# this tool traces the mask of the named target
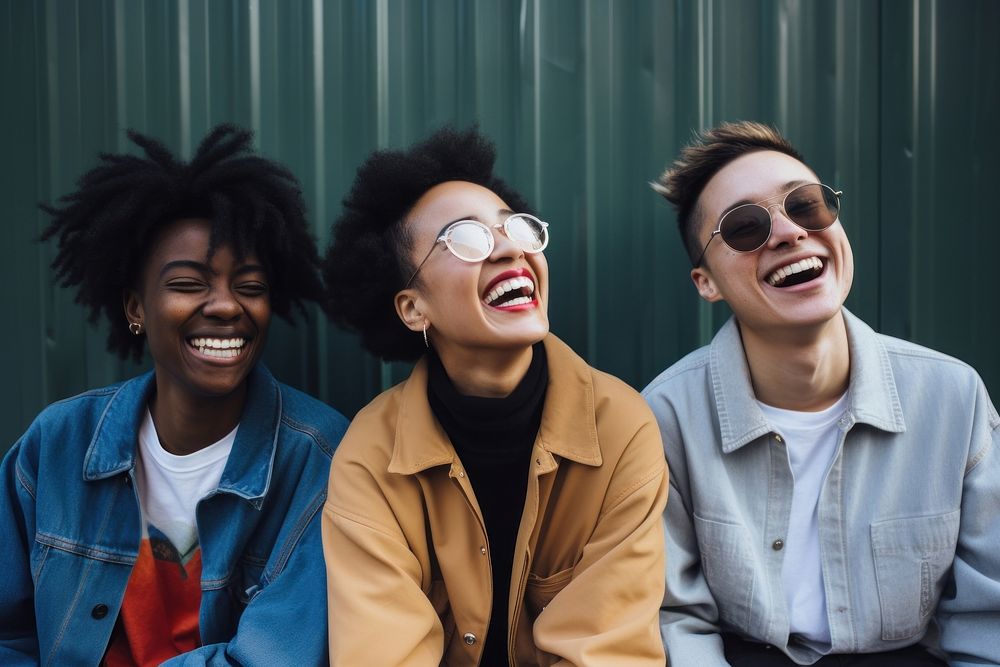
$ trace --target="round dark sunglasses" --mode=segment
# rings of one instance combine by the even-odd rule
[[[769,238],[772,230],[771,208],[779,205],[788,219],[806,231],[823,231],[836,222],[839,216],[841,191],[835,191],[827,185],[810,183],[798,186],[783,195],[779,195],[754,203],[741,205],[729,210],[721,217],[718,227],[714,230],[694,266],[699,267],[713,239],[718,235],[733,250],[740,253],[753,252],[765,245]],[[779,202],[766,204],[779,198]]]

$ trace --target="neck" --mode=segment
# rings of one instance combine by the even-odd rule
[[[850,375],[850,358],[846,326],[841,312],[833,319],[815,327],[792,332],[782,331],[753,332],[741,326],[741,335],[756,398],[765,404],[784,409],[802,411],[817,411],[832,406],[847,389]]]
[[[436,350],[447,374],[457,390],[463,395],[493,398],[505,397],[511,394],[526,374],[532,359],[532,348],[530,347],[507,350],[454,350],[447,348]]]
[[[176,455],[187,455],[203,449],[219,440],[235,428],[240,421],[246,396],[246,381],[236,391],[224,397],[203,397],[169,388],[169,384],[165,383],[163,392],[158,388],[150,400],[149,407],[161,446],[170,453]]]

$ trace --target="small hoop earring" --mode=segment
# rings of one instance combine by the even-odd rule
[[[140,335],[142,331],[142,327],[141,323],[137,322],[129,322],[128,328],[131,333],[136,336]]]
[[[427,332],[427,325],[426,320],[423,325],[423,329],[422,330],[423,334],[423,338],[425,345],[426,348],[429,349],[429,344]]]

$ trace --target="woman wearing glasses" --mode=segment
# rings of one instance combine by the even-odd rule
[[[657,615],[663,592],[663,540],[660,516],[666,497],[666,471],[656,425],[638,395],[619,381],[591,368],[547,330],[548,270],[543,251],[549,240],[548,225],[529,213],[523,197],[493,175],[494,147],[476,132],[443,130],[405,152],[377,152],[360,168],[325,263],[330,313],[337,322],[360,333],[365,348],[387,361],[419,359],[407,380],[379,396],[357,415],[335,457],[323,525],[329,592],[331,662],[335,665],[548,665],[563,661],[578,665],[663,665]]]

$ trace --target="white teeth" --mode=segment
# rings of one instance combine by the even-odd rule
[[[529,288],[529,295],[534,293],[534,284],[532,280],[526,276],[522,276],[504,281],[494,286],[485,299],[486,303],[491,305],[497,301],[500,297],[509,292],[515,290],[525,288]],[[505,306],[518,305],[531,302],[530,296],[523,296],[514,299],[504,304]]]
[[[199,351],[203,355],[216,358],[233,358],[239,355],[246,342],[246,338],[216,338],[201,337],[190,339],[189,343]]]
[[[772,286],[776,286],[785,280],[788,276],[808,270],[815,269],[821,269],[823,265],[821,260],[817,257],[810,257],[787,265],[776,270],[766,278],[767,282]]]

